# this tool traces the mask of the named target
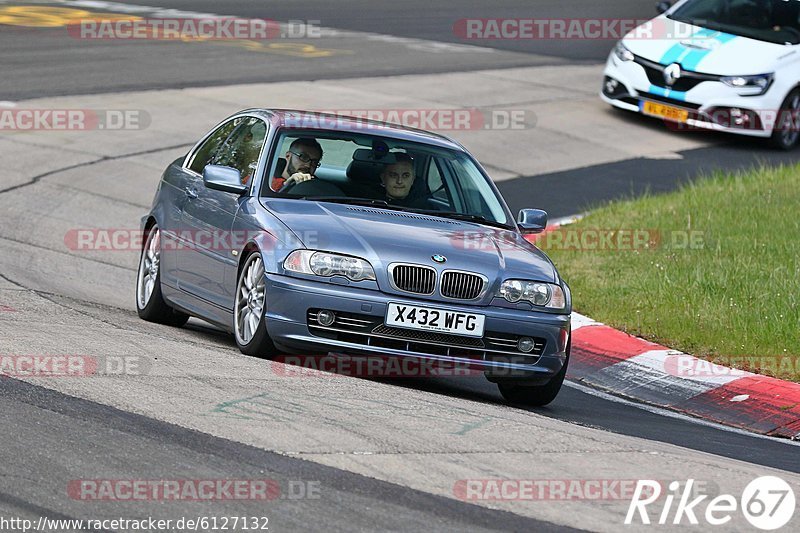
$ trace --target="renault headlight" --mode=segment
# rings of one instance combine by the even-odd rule
[[[544,307],[552,309],[564,309],[566,304],[565,294],[562,288],[558,285],[548,283],[520,280],[507,280],[502,283],[497,295],[512,303],[523,301],[528,302],[536,306]]]
[[[768,73],[770,74],[765,74],[749,76],[736,76],[722,77],[721,81],[730,87],[737,89],[754,89],[760,91],[754,94],[756,95],[760,95],[766,92],[774,80],[774,73]]]
[[[284,268],[289,271],[323,277],[344,276],[352,281],[375,280],[374,270],[369,262],[360,258],[312,250],[296,250],[288,255],[284,262]]]
[[[635,58],[634,54],[620,41],[616,46],[614,50],[615,57],[621,61],[626,62],[633,61]]]

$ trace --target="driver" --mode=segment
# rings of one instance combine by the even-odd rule
[[[300,183],[314,178],[313,174],[319,166],[323,153],[322,148],[315,138],[306,137],[302,137],[293,141],[285,155],[287,163],[281,175],[273,178],[270,187],[275,192],[279,192],[286,184]]]

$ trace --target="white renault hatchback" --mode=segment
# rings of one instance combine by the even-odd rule
[[[626,35],[615,47],[607,62],[601,97],[613,106],[666,120],[675,129],[709,129],[759,137],[769,137],[777,147],[788,150],[796,145],[800,136],[800,6],[800,0],[682,0],[671,7],[666,3],[659,4],[662,14]]]

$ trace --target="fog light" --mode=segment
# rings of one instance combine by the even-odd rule
[[[333,324],[335,320],[336,316],[333,311],[325,310],[320,310],[317,314],[317,320],[320,325],[325,326],[329,326]]]
[[[530,353],[535,347],[535,343],[533,339],[528,337],[521,337],[518,341],[517,347],[519,351],[526,353]]]
[[[628,94],[626,87],[618,80],[613,78],[607,75],[604,79],[602,87],[603,94],[607,96],[608,98],[617,99]]]
[[[719,124],[725,127],[741,129],[754,130],[762,129],[762,124],[756,112],[748,109],[736,108],[715,108],[705,114],[713,122]]]

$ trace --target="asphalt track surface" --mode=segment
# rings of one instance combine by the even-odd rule
[[[162,417],[170,386],[189,395],[190,388],[159,374],[138,394],[129,382],[120,387],[119,404],[80,385],[0,379],[3,426],[14,429],[0,436],[4,459],[0,504],[3,516],[54,517],[229,515],[255,514],[252,502],[174,503],[88,503],[66,498],[64,488],[69,480],[91,477],[146,479],[268,477],[285,486],[292,480],[314,480],[324,487],[322,499],[276,500],[265,507],[277,530],[558,530],[556,523],[575,523],[590,529],[604,529],[569,516],[575,511],[477,505],[439,494],[408,473],[389,483],[368,467],[353,466],[345,461],[361,447],[335,442],[321,453],[297,436],[314,440],[315,408],[325,410],[323,394],[310,388],[300,392],[319,401],[284,424],[288,446],[265,420],[252,419],[257,436],[237,437],[248,432],[237,411],[224,427],[200,423],[179,408]],[[314,48],[337,51],[324,60],[199,43],[150,43],[134,46],[117,43],[89,43],[68,39],[57,29],[0,28],[1,100],[279,81],[305,81],[408,74],[430,74],[532,66],[563,66],[602,63],[613,42],[539,42],[509,41],[465,42],[452,34],[453,21],[465,17],[646,18],[654,12],[650,1],[580,2],[496,2],[484,7],[475,2],[243,2],[163,1],[129,3],[279,20],[314,19],[346,33],[313,41]],[[1,353],[55,349],[42,339],[53,336],[61,350],[90,349],[93,343],[123,352],[132,349],[187,363],[200,351],[253,372],[266,362],[239,357],[231,339],[195,321],[179,333],[140,322],[119,292],[130,293],[135,259],[83,258],[51,252],[42,235],[72,222],[99,197],[97,188],[78,193],[47,184],[48,175],[10,190],[4,180],[20,185],[11,173],[3,176],[2,280],[3,304],[20,311],[3,313]],[[500,423],[492,433],[502,441],[504,428],[537,427],[529,438],[542,440],[549,452],[545,459],[556,472],[568,455],[576,463],[574,472],[593,471],[592,446],[580,439],[602,439],[609,446],[657,450],[675,460],[674,475],[686,477],[696,471],[711,477],[729,468],[748,476],[771,471],[800,473],[795,444],[735,432],[643,409],[568,386],[551,406],[531,412],[505,406],[492,384],[452,378],[379,382],[344,377],[348,384],[325,388],[336,401],[355,394],[372,395],[386,409],[353,416],[352,434],[369,433],[362,425],[393,416],[393,401],[431,403],[433,411],[452,415],[465,408]],[[761,143],[713,135],[703,138],[707,146],[678,151],[680,158],[636,158],[508,179],[498,183],[513,209],[529,205],[533,197],[554,216],[573,214],[610,199],[671,189],[703,172],[747,167],[760,162],[797,162],[797,153],[774,153]],[[233,399],[240,378],[216,379],[212,371],[194,384]],[[404,412],[395,433],[374,430],[383,442],[431,429],[426,426],[403,428]],[[142,214],[147,204],[113,189],[101,193],[131,202],[125,209]],[[652,131],[663,126],[621,115],[620,124]],[[473,465],[462,470],[463,477],[504,477]],[[3,168],[24,168],[8,150],[2,156]],[[536,457],[536,445],[498,450]],[[623,473],[626,454],[603,457]],[[144,165],[153,175],[157,179],[161,158],[151,157]],[[255,385],[259,392],[287,384],[279,380]],[[95,284],[83,278],[82,270],[108,278]],[[459,46],[435,53],[430,41]],[[36,212],[54,212],[53,220],[39,222]],[[404,39],[376,38],[349,32],[370,32]],[[533,477],[512,467],[505,477]],[[147,387],[152,387],[152,405],[147,404]],[[559,447],[580,457],[552,452]],[[69,328],[86,328],[84,338]],[[474,436],[476,446],[489,436]],[[46,268],[58,268],[50,280]],[[335,424],[347,425],[346,413]],[[402,471],[404,463],[387,463]],[[459,455],[447,455],[452,466]],[[98,382],[98,390],[114,389]],[[63,204],[53,192],[65,194]]]
[[[4,98],[11,100],[38,96],[276,81],[309,81],[323,79],[457,71],[545,64],[554,65],[577,61],[587,63],[602,62],[614,44],[612,40],[567,41],[563,40],[531,41],[467,40],[454,35],[453,22],[466,17],[609,18],[621,17],[646,18],[653,14],[652,6],[630,0],[613,2],[614,7],[575,0],[542,2],[533,9],[530,2],[502,0],[480,8],[478,2],[451,2],[438,7],[419,0],[409,2],[363,1],[330,2],[318,0],[310,2],[236,1],[221,2],[200,1],[116,2],[122,4],[154,6],[205,13],[276,20],[315,20],[321,27],[345,30],[340,35],[301,40],[305,43],[333,54],[322,61],[309,61],[302,51],[289,48],[260,49],[255,54],[238,46],[219,46],[202,43],[191,46],[180,43],[150,42],[129,46],[115,42],[64,39],[64,28],[4,28],[0,35],[4,68],[12,67],[16,75],[5,79],[3,85]],[[431,41],[454,47],[442,46],[440,53],[425,53],[426,43]],[[365,32],[396,37],[370,38],[349,32]],[[44,3],[39,5],[80,9],[79,5]],[[34,2],[6,2],[10,5],[25,5]]]
[[[18,458],[17,467],[3,474],[31,480],[23,489],[7,486],[0,493],[0,509],[4,515],[61,518],[77,518],[84,512],[85,503],[76,499],[66,508],[53,509],[40,499],[56,485],[66,486],[71,479],[79,479],[89,460],[96,472],[108,470],[137,479],[163,479],[180,478],[190,464],[194,475],[201,479],[247,479],[255,471],[280,485],[281,495],[264,502],[269,510],[257,507],[256,515],[279,517],[278,530],[335,531],[411,530],[464,531],[567,531],[572,530],[504,511],[487,509],[395,485],[295,458],[277,454],[171,425],[13,380],[3,379],[0,383],[0,402],[4,426],[17,429],[3,441],[4,454]],[[194,506],[198,516],[254,516],[252,502],[207,502]],[[155,505],[160,517],[179,519],[186,511],[174,505]],[[141,504],[117,503],[109,516],[141,513]],[[295,501],[301,496],[324,488],[324,498]],[[32,425],[19,425],[19,417],[31,421]],[[300,485],[301,480],[313,480],[317,485]],[[39,453],[31,453],[31,443],[35,443]],[[49,428],[44,432],[34,430],[39,425]],[[42,452],[58,450],[52,457]]]

